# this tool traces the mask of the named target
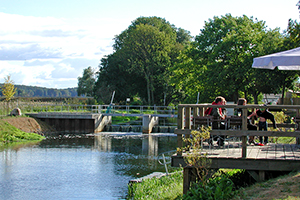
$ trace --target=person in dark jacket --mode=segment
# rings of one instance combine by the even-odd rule
[[[250,115],[248,117],[249,120],[252,116],[257,116],[255,117],[259,118],[259,130],[262,130],[267,131],[268,126],[267,123],[267,119],[271,120],[271,121],[273,124],[273,128],[276,129],[278,129],[277,128],[274,115],[267,110],[267,108],[262,108],[257,110]],[[264,136],[264,141],[262,136],[259,137],[260,143],[259,145],[266,145],[268,142],[268,137],[266,136]]]

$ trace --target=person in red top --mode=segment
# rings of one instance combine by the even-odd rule
[[[221,123],[217,120],[224,120],[226,117],[226,110],[221,108],[215,107],[213,108],[208,108],[205,112],[206,115],[210,115],[214,117],[212,118],[215,119],[212,123],[212,129],[225,129],[225,125]],[[219,96],[218,97],[217,96],[212,104],[213,105],[225,105],[226,103],[225,97]],[[224,145],[224,141],[225,137],[223,136],[218,136],[218,140],[217,144],[220,146],[222,146]]]

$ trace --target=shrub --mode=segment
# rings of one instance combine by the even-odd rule
[[[187,194],[183,195],[183,200],[219,200],[232,199],[232,198],[236,193],[234,190],[234,183],[227,177],[223,175],[208,179],[207,182],[202,182],[194,183],[193,185],[187,193]]]

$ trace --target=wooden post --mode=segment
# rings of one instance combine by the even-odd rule
[[[191,129],[191,107],[187,107],[186,109],[185,107],[185,129]]]
[[[247,110],[248,109],[244,108],[242,110],[243,114],[242,112],[242,129],[243,133],[245,131],[247,131]],[[247,136],[242,136],[242,158],[246,158],[247,156]]]
[[[185,167],[183,170],[183,194],[186,194],[190,188],[191,184],[192,183],[196,182],[197,178],[197,176],[196,169],[193,167]]]
[[[261,182],[265,180],[265,171],[261,170],[259,172],[259,181]]]
[[[300,143],[300,137],[296,137],[296,144],[299,145]],[[297,111],[296,116],[299,117],[300,113],[299,114],[299,109],[295,110]],[[300,125],[299,127],[300,123],[298,123],[298,125],[297,129],[300,130]]]
[[[184,127],[184,110],[182,106],[178,106],[178,111],[177,126],[178,129],[183,129]],[[182,148],[183,147],[182,134],[177,134],[177,140],[178,148]],[[180,151],[176,153],[178,154],[176,155],[181,156],[182,154],[182,152]]]
[[[193,107],[193,128],[191,129],[196,129],[195,125],[194,120],[198,115],[199,117],[199,108],[197,107]]]

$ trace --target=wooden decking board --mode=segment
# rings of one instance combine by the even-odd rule
[[[298,145],[299,146],[292,144],[282,144],[268,143],[270,144],[264,146],[248,145],[247,148],[247,159],[268,159],[289,160],[300,160],[300,146]],[[218,147],[215,143],[213,147],[209,147],[208,144],[204,144],[203,149],[203,151],[208,152],[209,156],[209,157],[216,158],[241,158],[242,153],[241,148],[241,142],[237,141],[239,142],[226,142],[224,146],[225,147]]]
[[[284,148],[285,155],[284,156],[285,159],[290,159],[295,160],[295,158],[296,160],[295,155],[292,145],[285,145]]]
[[[280,149],[277,149],[276,154],[276,159],[285,159],[286,158],[286,154],[285,147],[283,144],[278,144],[278,145]]]
[[[294,152],[292,150],[291,145],[285,145],[283,149],[285,154],[284,153],[284,157],[282,158],[286,159],[290,157],[293,157],[291,158],[295,159],[294,156]]]

